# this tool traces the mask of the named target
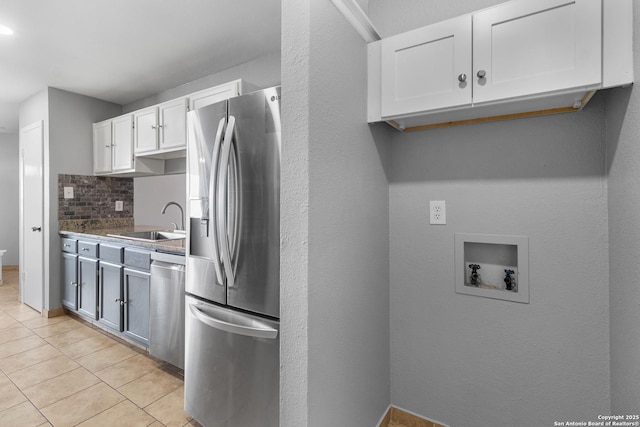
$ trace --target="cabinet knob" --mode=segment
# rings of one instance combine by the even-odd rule
[[[463,73],[458,76],[458,81],[461,82],[465,82],[467,79],[467,75],[464,73]]]
[[[151,125],[151,128],[155,130],[156,128],[156,126],[155,125]]]
[[[479,70],[477,73],[477,77],[481,79],[486,77],[486,71],[484,70]]]
[[[69,285],[75,286],[73,287],[78,287],[78,283],[73,281],[69,283],[71,284]]]

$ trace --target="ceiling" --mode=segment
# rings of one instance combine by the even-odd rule
[[[125,104],[280,50],[280,0],[1,0],[0,5],[0,25],[10,26],[16,33],[11,36],[0,35],[0,132],[18,132],[18,107],[22,101],[49,86],[121,104]]]

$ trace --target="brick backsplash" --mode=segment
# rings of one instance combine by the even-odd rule
[[[58,174],[58,217],[59,221],[74,220],[94,220],[126,218],[133,218],[134,188],[133,178],[124,178],[92,176]],[[73,187],[74,198],[64,199],[64,187]],[[115,211],[115,201],[123,200],[123,211]]]

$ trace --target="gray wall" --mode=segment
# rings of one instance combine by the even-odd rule
[[[166,203],[173,200],[182,206],[183,210],[186,209],[186,174],[178,174],[153,177],[142,177],[134,179],[134,219],[136,225],[152,225],[170,228],[172,222],[179,225],[181,221],[180,211],[177,207],[173,206],[168,207],[165,214],[161,214],[161,210]]]
[[[49,200],[49,277],[45,281],[45,286],[49,285],[49,290],[45,290],[45,308],[50,309],[61,307],[61,271],[60,244],[58,232],[58,174],[62,173],[66,174],[93,175],[93,139],[92,124],[116,116],[120,114],[122,109],[120,105],[54,88],[48,88],[49,103],[48,107],[49,121],[48,170],[48,187],[45,191]]]
[[[18,265],[19,261],[18,227],[19,221],[19,142],[17,133],[0,133],[0,203],[2,207],[0,210],[0,250],[7,250],[3,257],[2,262],[3,265]]]
[[[310,0],[284,0],[283,5],[283,69],[282,226],[282,328],[281,355],[282,377],[281,426],[324,426],[334,424],[354,426],[374,426],[389,405],[388,240],[388,185],[385,173],[387,128],[370,128],[366,123],[366,45],[330,3]]]
[[[189,94],[201,90],[241,78],[245,87],[244,91],[248,92],[259,89],[275,86],[280,84],[280,53],[276,52],[261,57],[243,64],[225,70],[159,93],[125,105],[123,112],[130,112]]]
[[[636,87],[611,90],[606,99],[607,156],[609,169],[608,180],[610,252],[610,285],[611,384],[612,413],[638,413],[640,406],[640,283],[638,279],[638,261],[640,257],[640,184],[639,178],[640,164],[640,124],[638,120],[640,113],[640,95],[637,84],[640,73],[640,14],[639,5],[635,4],[634,13],[635,45],[635,65]]]
[[[92,175],[93,171],[92,144],[92,123],[121,114],[121,106],[93,98],[53,88],[48,88],[25,100],[20,106],[20,128],[40,120],[44,120],[44,191],[45,229],[50,231],[44,235],[45,258],[44,308],[50,310],[61,307],[60,287],[59,282],[61,277],[58,226],[57,184],[59,173]]]
[[[391,141],[390,194],[390,296],[391,342],[391,404],[456,427],[517,425],[536,427],[568,420],[597,420],[597,415],[610,412],[609,347],[608,235],[603,95],[598,93],[583,112],[402,134],[394,133]],[[454,236],[456,232],[529,236],[530,304],[521,304],[454,293]],[[371,0],[369,8],[374,24],[387,36],[494,4],[498,0],[443,2],[433,0],[418,2]],[[447,226],[433,226],[428,223],[428,200],[447,201]]]

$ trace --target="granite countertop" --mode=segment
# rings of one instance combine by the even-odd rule
[[[144,225],[136,225],[134,226],[129,226],[105,228],[98,228],[84,227],[77,229],[60,229],[59,234],[65,236],[70,236],[82,238],[98,239],[102,241],[124,243],[133,246],[145,248],[156,251],[170,252],[184,255],[185,251],[186,239],[155,242],[148,242],[108,236],[108,234],[121,234],[126,232],[139,231],[162,230],[167,230],[167,227]]]

